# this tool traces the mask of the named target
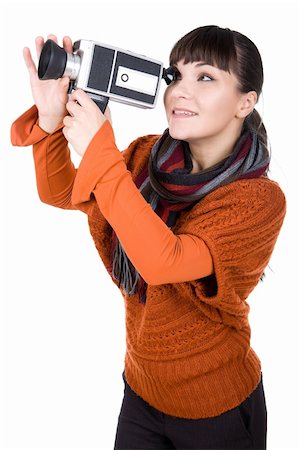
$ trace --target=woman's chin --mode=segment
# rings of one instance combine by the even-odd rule
[[[169,133],[172,138],[178,140],[187,140],[188,136],[188,135],[185,130],[172,129],[170,126],[169,131]]]

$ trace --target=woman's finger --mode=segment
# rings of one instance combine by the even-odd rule
[[[71,53],[72,53],[73,49],[72,41],[70,37],[68,36],[64,36],[63,39],[63,46],[66,51],[66,52]]]
[[[49,34],[47,37],[47,39],[51,39],[52,40],[56,43],[58,43],[57,40],[57,39],[56,35],[52,34]]]
[[[37,58],[39,61],[41,51],[44,44],[44,40],[42,36],[38,36],[38,38],[37,36],[35,40],[36,52]]]
[[[87,94],[86,92],[81,89],[75,89],[72,93],[70,97],[71,100],[73,101],[77,101],[82,107],[86,107],[97,108],[95,104],[92,100]]]
[[[32,58],[30,50],[27,46],[23,50],[23,55],[26,66],[29,72],[33,74],[36,74],[37,72],[36,66]]]
[[[71,100],[67,102],[66,107],[67,111],[73,116],[75,116],[79,114],[81,112],[82,108],[79,104],[74,101]]]
[[[65,116],[63,120],[63,124],[68,128],[69,127],[73,124],[74,119],[70,116]]]

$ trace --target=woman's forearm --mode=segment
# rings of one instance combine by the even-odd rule
[[[38,193],[42,202],[61,208],[68,209],[83,209],[87,213],[91,205],[85,204],[83,208],[79,205],[73,206],[71,200],[72,189],[77,170],[71,160],[67,141],[63,135],[61,130],[63,125],[57,126],[53,133],[49,134],[41,128],[37,109],[34,105],[14,122],[11,128],[11,140],[13,145],[20,146],[33,146],[33,152]]]
[[[116,147],[112,128],[107,120],[90,144],[80,164],[74,185],[72,196],[74,204],[88,202],[92,195],[96,198],[100,211],[113,228],[129,258],[146,282],[152,285],[188,281],[204,277],[213,273],[213,263],[211,255],[207,246],[201,238],[192,234],[175,235],[152,209],[137,188],[127,167],[123,156]]]

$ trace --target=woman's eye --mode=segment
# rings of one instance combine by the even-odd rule
[[[174,72],[173,81],[179,80],[181,78],[180,73],[181,72],[176,71]]]
[[[213,79],[211,76],[207,75],[201,75],[198,80],[199,81],[212,81]]]
[[[171,82],[174,82],[182,79],[181,73],[179,71],[175,70],[172,73],[172,78]],[[213,79],[212,77],[206,74],[204,74],[199,76],[198,81],[212,81]]]

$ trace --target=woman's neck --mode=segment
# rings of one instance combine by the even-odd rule
[[[216,136],[201,139],[195,142],[191,141],[188,141],[192,160],[193,164],[193,168],[191,174],[200,172],[209,168],[220,162],[231,154],[236,144],[240,137],[241,133],[241,129],[237,129],[234,133],[230,132],[230,133],[226,135],[220,134]]]

